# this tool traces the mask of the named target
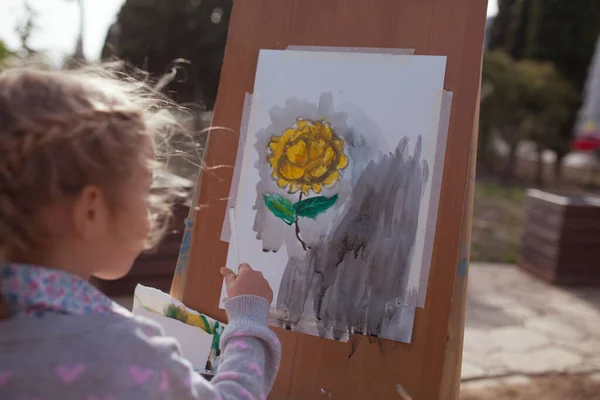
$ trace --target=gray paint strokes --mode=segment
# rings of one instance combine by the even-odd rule
[[[303,326],[314,324],[322,336],[341,340],[348,334],[360,333],[399,341],[410,342],[415,306],[418,297],[417,288],[407,288],[407,282],[415,242],[422,196],[429,176],[429,168],[422,156],[422,142],[420,136],[411,156],[407,139],[402,140],[394,152],[377,158],[367,164],[343,202],[343,212],[336,215],[328,233],[320,235],[303,257],[290,257],[281,284],[276,308],[280,317],[279,323],[282,327],[299,330]]]

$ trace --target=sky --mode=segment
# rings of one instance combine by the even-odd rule
[[[36,22],[37,28],[31,38],[31,47],[35,49],[46,50],[48,56],[52,62],[59,64],[64,55],[73,53],[78,32],[79,16],[76,0],[30,0],[33,7],[39,14]],[[124,0],[84,0],[86,7],[86,28],[84,34],[84,51],[89,61],[98,59],[106,37],[107,30],[114,20]],[[24,6],[25,0],[0,0],[0,38],[11,48],[16,48],[20,45],[15,29],[24,18]],[[489,0],[488,9],[488,16],[496,15],[497,11],[497,0]]]

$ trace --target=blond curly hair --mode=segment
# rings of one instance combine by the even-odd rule
[[[146,142],[150,139],[159,155],[167,153],[166,145],[169,133],[177,124],[171,113],[165,110],[172,104],[144,81],[136,80],[120,72],[120,66],[114,65],[65,71],[46,71],[38,69],[20,68],[0,72],[0,263],[13,261],[39,248],[47,233],[40,224],[36,211],[53,202],[74,198],[86,185],[95,184],[104,191],[112,207],[118,208],[120,190],[138,163],[155,163],[143,150]],[[151,195],[150,210],[153,226],[149,240],[149,246],[157,242],[163,234],[170,215],[172,193]]]

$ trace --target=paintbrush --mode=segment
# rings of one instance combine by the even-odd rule
[[[413,400],[412,398],[404,388],[398,383],[396,385],[397,392],[399,393],[403,400]]]
[[[234,272],[237,274],[240,263],[240,258],[238,240],[236,224],[235,215],[235,209],[230,207],[229,212],[229,220],[231,233],[230,242],[230,246],[233,250],[233,254],[235,258],[234,261]]]
[[[239,268],[240,262],[239,249],[237,237],[237,232],[235,216],[235,212],[234,208],[228,209],[228,214],[230,226],[230,240],[229,245],[233,252],[234,260],[232,268],[232,271],[237,275]],[[228,300],[228,296],[224,296],[222,300],[224,302]]]

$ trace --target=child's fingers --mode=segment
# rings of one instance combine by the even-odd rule
[[[245,263],[241,263],[238,269],[239,273],[253,271],[249,264]]]
[[[236,280],[236,276],[234,272],[230,269],[225,267],[220,269],[220,271],[224,278],[227,286],[231,285]]]
[[[238,276],[244,275],[245,276],[248,272],[252,272],[252,267],[250,267],[250,265],[243,263],[245,264],[240,264],[240,266],[238,268]]]

